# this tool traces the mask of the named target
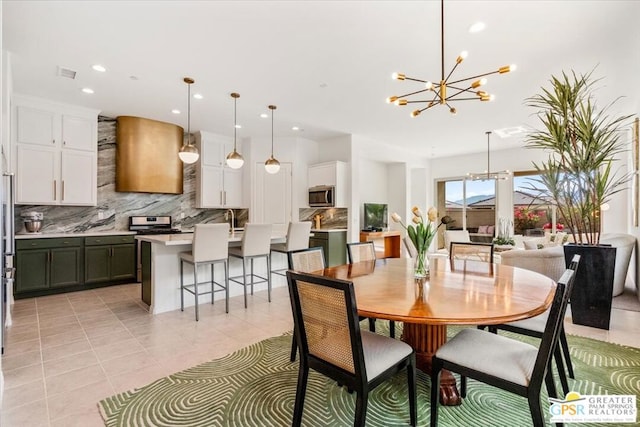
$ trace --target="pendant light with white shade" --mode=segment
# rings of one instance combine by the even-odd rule
[[[227,155],[226,159],[226,163],[230,168],[234,169],[238,169],[242,167],[244,163],[244,159],[242,155],[237,152],[236,143],[236,136],[238,127],[236,117],[236,105],[237,99],[241,96],[237,93],[231,93],[230,97],[234,98],[234,148],[232,152]]]
[[[186,77],[182,80],[188,85],[188,108],[187,115],[188,117],[186,141],[180,149],[178,155],[180,159],[183,163],[190,164],[195,163],[199,158],[199,152],[197,148],[191,143],[190,122],[190,108],[191,96],[190,91],[191,85],[195,82],[191,77]]]
[[[273,151],[273,142],[274,138],[273,133],[273,115],[274,111],[277,107],[274,105],[269,105],[268,107],[271,111],[271,150],[271,154],[270,158],[266,160],[265,165],[265,169],[267,173],[272,174],[276,174],[280,169],[280,162],[274,158]]]

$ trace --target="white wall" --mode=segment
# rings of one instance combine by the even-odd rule
[[[359,229],[363,229],[364,212],[363,203],[387,203],[388,199],[387,176],[387,165],[381,162],[365,159],[360,159],[360,168],[358,174],[360,184],[358,194],[359,204],[353,205],[354,213],[359,219]]]

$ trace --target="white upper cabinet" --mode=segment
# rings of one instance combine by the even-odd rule
[[[335,186],[335,207],[344,207],[348,206],[347,201],[347,166],[346,162],[338,161],[332,161],[308,166],[308,187],[327,186]]]
[[[13,168],[16,175],[16,204],[26,204],[92,206],[97,205],[97,119],[98,111],[15,94],[12,98],[12,150]]]
[[[242,208],[242,170],[235,170],[226,166],[226,155],[233,150],[233,140],[227,137],[199,130],[196,134],[196,145],[200,152],[200,160],[196,165],[196,208]]]

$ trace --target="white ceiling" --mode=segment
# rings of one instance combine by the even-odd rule
[[[238,109],[239,137],[270,136],[270,120],[257,117],[275,103],[275,137],[299,136],[316,140],[348,133],[395,145],[401,145],[424,157],[439,157],[486,150],[485,130],[538,124],[523,100],[546,86],[551,75],[573,70],[583,74],[595,68],[594,76],[603,78],[597,98],[603,103],[627,94],[615,107],[626,114],[637,113],[640,106],[637,78],[640,73],[640,1],[471,1],[451,0],[445,1],[445,73],[450,70],[459,51],[468,50],[469,56],[456,70],[455,77],[470,77],[516,62],[517,72],[491,76],[485,90],[496,95],[495,102],[462,101],[454,104],[459,113],[453,117],[444,106],[436,106],[414,119],[408,116],[413,107],[397,107],[384,103],[386,97],[420,89],[412,83],[391,80],[391,72],[399,71],[413,77],[436,81],[440,79],[440,1],[7,1],[2,2],[2,48],[11,52],[13,91],[99,109],[107,116],[132,115],[175,123],[186,128],[187,89],[183,76],[196,79],[191,91],[203,94],[204,99],[191,102],[191,129],[233,134],[233,102],[229,92],[239,92]],[[521,145],[522,137],[492,138],[492,149],[498,150]],[[78,71],[75,81],[55,75],[58,65]],[[488,25],[482,33],[470,34],[467,28],[478,20]],[[99,63],[107,68],[106,74],[93,71],[90,66]],[[95,89],[93,96],[80,92],[83,86]],[[179,117],[170,112],[174,107],[184,111]],[[289,129],[295,124],[305,130],[297,133]]]

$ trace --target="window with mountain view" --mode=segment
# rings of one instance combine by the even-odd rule
[[[444,181],[440,187],[444,191],[444,195],[439,195],[439,200],[444,199],[446,215],[454,221],[447,224],[447,229],[467,229],[471,236],[472,241],[478,241],[491,242],[495,236],[496,200],[495,180],[480,181],[460,180]]]

